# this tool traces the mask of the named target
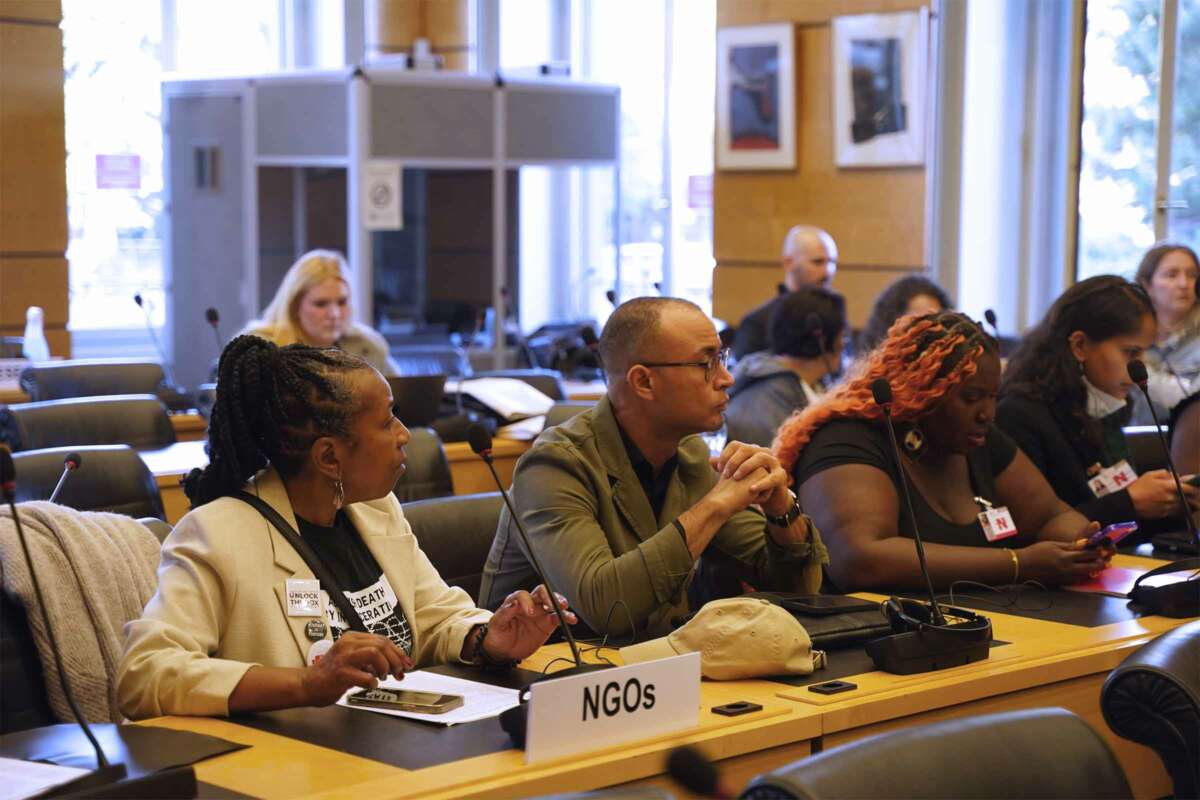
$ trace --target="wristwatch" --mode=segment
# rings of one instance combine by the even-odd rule
[[[763,512],[768,523],[775,527],[786,528],[790,526],[802,513],[799,501],[794,492],[788,491],[792,498],[791,505],[783,515],[776,516]]]

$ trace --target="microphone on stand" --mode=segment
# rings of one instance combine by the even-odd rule
[[[471,448],[487,465],[521,537],[530,561],[540,581],[547,588],[551,604],[558,618],[560,628],[570,648],[575,666],[541,676],[533,682],[580,674],[605,669],[613,664],[588,664],[583,662],[575,639],[557,599],[557,595],[537,557],[522,523],[495,469],[491,453],[492,447],[492,437],[485,427],[477,422],[468,426],[467,439]],[[509,736],[515,747],[524,749],[527,729],[527,707],[524,703],[524,689],[519,695],[522,699],[521,704],[506,710],[500,714],[501,727]]]
[[[219,313],[215,307],[208,307],[205,312],[205,317],[208,324],[212,327],[218,348],[218,355],[224,350],[224,341],[219,331]]]
[[[478,423],[473,423],[467,429],[467,439],[471,448],[487,465],[518,530],[533,567],[541,583],[545,585],[551,597],[551,603],[556,612],[561,630],[568,643],[576,666],[565,670],[550,673],[547,677],[552,678],[592,671],[610,666],[606,664],[587,664],[583,662],[576,642],[562,610],[556,600],[556,594],[533,548],[519,516],[512,504],[509,495],[495,470],[492,457],[492,437],[485,427]]]
[[[65,699],[75,720],[95,752],[97,769],[45,791],[38,797],[161,797],[168,798],[197,796],[194,770],[190,765],[168,769],[127,781],[126,765],[110,763],[75,699],[64,667],[60,650],[49,617],[44,597],[15,502],[16,472],[11,450],[7,445],[0,443],[0,493],[8,505],[30,578]],[[67,458],[67,463],[73,455],[78,463],[78,454],[72,453]]]
[[[984,316],[985,320],[992,330],[996,338],[999,339],[1000,335],[997,323],[997,317],[993,309],[987,308],[984,312]]]
[[[1181,505],[1186,527],[1191,541],[1200,549],[1200,539],[1193,517],[1182,488],[1182,484],[1177,470],[1174,464],[1168,444],[1162,432],[1162,428],[1148,391],[1148,374],[1144,363],[1138,359],[1133,359],[1127,363],[1127,371],[1130,378],[1139,388],[1145,397],[1152,416],[1156,433],[1164,453],[1166,463],[1174,482]]]
[[[194,405],[192,399],[178,384],[173,373],[172,366],[168,360],[154,329],[144,298],[140,293],[134,293],[133,298],[134,302],[142,309],[145,320],[146,328],[154,347],[160,358],[160,362],[163,369],[166,385],[159,388],[159,398],[173,411],[185,411]]]
[[[55,503],[66,481],[68,476],[71,472],[80,468],[82,460],[80,454],[76,452],[71,452],[64,458],[64,468],[59,480],[56,485],[49,498],[49,502]]]
[[[929,598],[927,606],[918,601],[894,596],[883,604],[882,611],[891,624],[893,634],[868,642],[865,649],[879,669],[895,674],[914,674],[966,664],[988,658],[992,635],[991,623],[987,618],[965,609],[948,607],[954,617],[965,621],[948,623],[935,594],[918,525],[891,415],[892,389],[886,378],[878,378],[871,384],[873,399],[883,412],[900,480],[904,502],[912,530],[920,568]]]

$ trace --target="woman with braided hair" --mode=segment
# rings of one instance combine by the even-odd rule
[[[1082,539],[1099,529],[1056,497],[1044,478],[1008,437],[993,426],[1001,369],[995,341],[976,323],[960,313],[946,311],[897,320],[879,346],[856,365],[852,374],[816,403],[783,423],[773,447],[783,465],[793,473],[802,505],[820,529],[831,554],[828,576],[839,590],[920,588],[924,585],[914,547],[910,519],[902,501],[901,479],[879,406],[873,401],[872,382],[886,378],[893,389],[892,409],[919,530],[926,545],[928,567],[935,586],[944,587],[959,579],[1006,585],[1029,579],[1054,584],[1082,579],[1102,568],[1110,552],[1084,548]]]
[[[231,340],[221,356],[216,400],[209,429],[210,465],[189,475],[184,485],[193,507],[163,544],[157,591],[139,620],[129,623],[116,688],[122,711],[132,719],[166,714],[211,715],[332,703],[353,687],[371,688],[389,674],[399,678],[416,667],[452,661],[505,667],[533,653],[555,628],[556,616],[544,587],[512,593],[494,614],[476,608],[464,590],[448,587],[421,551],[391,490],[404,471],[408,429],[392,414],[393,400],[387,381],[364,361],[340,350],[293,345],[281,348],[260,337],[247,335]]]

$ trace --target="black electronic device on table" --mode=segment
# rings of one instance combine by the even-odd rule
[[[430,425],[438,416],[440,407],[444,394],[446,378],[444,374],[396,376],[386,378],[393,395],[393,409],[396,416],[407,427],[424,427]]]
[[[928,604],[906,598],[892,597],[883,604],[883,611],[890,623],[894,633],[868,642],[865,649],[879,669],[894,674],[915,674],[967,664],[988,658],[993,629],[989,619],[966,609],[939,605],[933,587],[902,461],[891,417],[892,391],[887,379],[879,378],[872,383],[872,391],[875,402],[883,411],[900,479],[905,506],[913,532],[917,556],[929,597]]]

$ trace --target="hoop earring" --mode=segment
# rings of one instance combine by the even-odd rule
[[[340,476],[334,480],[334,495],[333,504],[335,512],[341,509],[345,505],[344,487]]]
[[[909,456],[916,460],[920,460],[926,450],[927,444],[926,438],[919,426],[913,425],[904,435],[902,441],[902,446]]]

